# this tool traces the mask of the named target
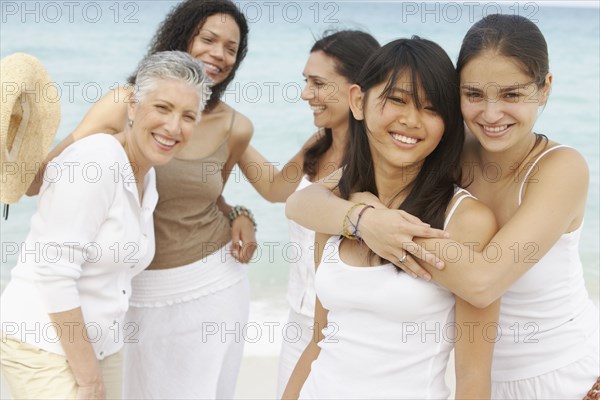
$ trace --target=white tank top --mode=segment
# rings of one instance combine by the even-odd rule
[[[339,248],[342,239],[336,236],[328,239],[322,260],[316,274],[316,291],[323,306],[328,310],[328,327],[323,330],[325,337],[319,344],[321,350],[301,391],[300,398],[337,399],[367,398],[388,399],[448,398],[450,391],[446,386],[444,377],[449,355],[454,343],[454,294],[436,283],[413,278],[390,263],[381,266],[367,267],[349,266],[340,259]],[[460,202],[469,195],[465,190],[457,190],[458,198],[446,217],[445,226]]]
[[[589,351],[585,346],[585,341],[598,332],[598,310],[590,300],[585,285],[579,251],[581,226],[572,232],[563,234],[550,250],[503,295],[499,323],[501,329],[498,341],[495,345],[492,377],[493,381],[507,381],[531,378],[557,369],[576,361],[586,355]],[[519,206],[524,184],[538,161],[549,152],[561,147],[567,147],[560,145],[547,150],[536,159],[527,172],[519,192]],[[529,251],[535,250],[533,242]]]

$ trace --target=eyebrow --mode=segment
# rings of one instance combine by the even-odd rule
[[[318,79],[323,80],[327,80],[327,79],[318,75],[310,75],[306,76],[303,72],[302,75],[306,78]]]
[[[205,28],[200,29],[200,32],[203,31],[205,31],[211,33],[213,36],[220,37],[217,33],[214,32],[209,29]],[[229,40],[228,43],[238,45],[239,43],[237,41],[233,40]]]
[[[519,83],[512,85],[503,87],[499,85],[495,85],[496,87],[500,87],[500,92],[503,93],[523,88],[535,82],[526,82],[528,83],[518,84]],[[461,89],[465,89],[482,92],[484,90],[476,86],[474,86],[470,84],[463,84],[465,85],[461,85]]]
[[[158,98],[154,101],[164,103],[167,105],[172,108],[175,108],[175,104],[165,99],[159,98]],[[192,112],[195,114],[196,114],[196,110],[192,109],[186,109],[188,110],[184,110],[184,112]]]
[[[411,90],[409,90],[397,87],[395,87],[392,89],[392,93],[396,93],[398,92],[402,94],[409,95],[411,95],[412,97],[413,91]]]
[[[175,106],[174,105],[173,103],[167,100],[160,98],[156,98],[155,102],[161,102],[166,104],[171,107]]]

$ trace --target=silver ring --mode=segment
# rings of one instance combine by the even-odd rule
[[[407,253],[403,253],[405,254],[402,256],[403,257],[399,259],[399,261],[401,264],[405,264],[403,263],[405,262],[407,257]]]

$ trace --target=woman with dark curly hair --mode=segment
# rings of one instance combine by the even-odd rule
[[[177,7],[173,9],[160,26],[151,42],[149,54],[162,51],[174,50],[187,51],[198,57],[190,47],[197,40],[206,42],[208,38],[199,38],[198,36],[208,18],[216,14],[231,17],[239,30],[239,44],[232,43],[233,47],[226,49],[227,53],[233,51],[232,63],[218,76],[208,67],[206,72],[213,80],[215,84],[211,89],[212,95],[207,106],[207,111],[211,110],[220,103],[220,99],[230,82],[234,79],[236,71],[247,54],[248,38],[248,26],[244,15],[236,7],[231,1],[208,0],[210,1],[187,1],[182,3]],[[129,77],[129,83],[134,83],[135,75]],[[202,59],[205,65],[212,63],[207,59]]]
[[[165,50],[184,50],[204,64],[206,74],[213,82],[211,97],[187,146],[171,163],[156,169],[159,200],[154,215],[156,255],[149,267],[133,281],[127,328],[125,332],[124,381],[125,398],[212,398],[233,398],[243,351],[243,341],[234,334],[221,336],[220,332],[239,330],[247,321],[249,309],[249,288],[246,265],[256,248],[254,220],[251,213],[243,207],[237,206],[232,209],[222,201],[221,193],[233,167],[249,143],[253,130],[250,120],[219,100],[247,52],[248,27],[244,15],[230,0],[187,0],[176,6],[161,24],[150,45],[149,54]],[[131,88],[120,88],[107,94],[94,105],[74,132],[53,152],[54,156],[66,144],[96,132],[116,133],[126,124],[126,101],[132,93]],[[169,147],[171,143],[155,138],[162,146]]]

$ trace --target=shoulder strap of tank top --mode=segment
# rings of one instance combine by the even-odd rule
[[[447,215],[445,219],[443,228],[446,229],[446,228],[452,217],[457,208],[464,199],[469,197],[475,199],[475,197],[467,191],[465,189],[459,188],[456,192],[454,196],[454,197],[459,196],[454,203]]]
[[[230,124],[227,131],[225,139],[221,145],[213,154],[215,154],[220,150],[224,148],[228,148],[228,144],[229,140],[233,127],[236,116],[237,113],[235,109],[232,108],[232,114]]]
[[[548,153],[556,149],[567,147],[565,148],[570,148],[570,146],[564,145],[558,145],[546,150],[536,158],[527,171],[521,184],[518,197],[518,205],[520,206],[522,202],[522,194],[524,186],[530,174],[533,170],[539,161]]]
[[[232,113],[231,121],[227,133],[228,131],[228,138],[231,133],[234,123],[236,115],[237,114],[235,109],[232,109],[233,112]]]

